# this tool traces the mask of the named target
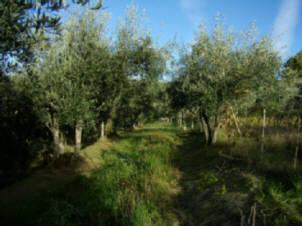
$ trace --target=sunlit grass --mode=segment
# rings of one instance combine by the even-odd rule
[[[176,131],[167,124],[158,123],[148,125],[142,129],[131,132],[119,132],[118,138],[113,141],[107,140],[100,140],[82,150],[80,155],[85,157],[87,163],[93,165],[94,172],[76,177],[72,182],[68,182],[64,187],[54,192],[44,194],[33,201],[31,207],[25,210],[21,206],[22,212],[14,225],[61,225],[134,225],[138,226],[169,225],[173,222],[177,222],[177,218],[174,212],[174,200],[179,191],[178,176],[171,163],[171,153],[176,150],[177,136]],[[35,215],[35,218],[30,218],[29,215]]]

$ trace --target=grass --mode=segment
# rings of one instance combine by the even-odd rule
[[[287,139],[280,137],[275,143],[273,136],[268,137],[263,154],[260,150],[258,140],[247,136],[236,140],[236,143],[225,140],[226,134],[220,137],[219,143],[214,146],[209,147],[203,144],[201,134],[193,131],[184,132],[164,123],[152,123],[132,132],[120,132],[118,137],[113,140],[101,140],[94,144],[83,149],[80,156],[80,164],[69,164],[72,169],[64,167],[59,170],[52,168],[44,169],[39,176],[35,175],[1,192],[0,214],[3,225],[78,226],[82,225],[101,226],[121,225],[126,226],[149,226],[202,225],[206,226],[219,225],[252,225],[254,211],[257,226],[275,225],[285,226],[289,225],[294,226],[302,225],[302,188],[301,163],[295,171],[292,166],[294,145]],[[68,158],[62,162],[56,163],[55,167],[67,165]],[[42,184],[40,189],[38,184]]]
[[[220,134],[219,142],[215,146],[208,147],[201,142],[202,136],[197,133],[183,133],[182,138],[183,142],[178,151],[175,160],[175,164],[183,174],[180,181],[183,191],[180,195],[181,208],[185,211],[186,220],[184,225],[252,225],[253,217],[253,209],[256,205],[255,213],[256,212],[255,224],[258,226],[271,225],[302,225],[301,186],[301,157],[296,171],[293,167],[293,160],[296,140],[278,135],[278,139],[275,141],[275,134],[269,134],[265,143],[263,152],[261,152],[259,141],[253,137],[245,136],[239,139],[237,136],[236,142],[228,142],[225,138],[227,134],[223,131],[224,134]]]
[[[48,191],[42,190],[36,196],[19,203],[17,207],[7,210],[2,205],[1,214],[6,217],[1,222],[12,225],[56,225],[60,226],[75,225],[135,225],[139,226],[146,225],[169,225],[173,222],[177,223],[177,218],[174,212],[174,198],[179,191],[176,172],[171,166],[171,154],[177,142],[176,130],[161,124],[157,125],[153,124],[134,132],[121,132],[119,138],[112,143],[106,144],[106,148],[100,151],[99,142],[83,150],[81,155],[90,160],[94,165],[98,165],[93,172],[75,176],[69,181],[64,182],[62,186]],[[29,184],[35,182],[28,180]]]

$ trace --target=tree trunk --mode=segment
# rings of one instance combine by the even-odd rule
[[[200,127],[202,130],[204,134],[204,138],[207,145],[211,145],[217,142],[217,135],[219,127],[218,118],[216,115],[213,122],[212,125],[208,116],[205,112],[201,111],[199,111],[199,117],[198,119]]]
[[[216,142],[216,133],[215,131],[216,127],[215,125],[212,129],[209,119],[209,118],[206,113],[202,113],[202,119],[203,125],[205,136],[205,138],[207,145],[211,145]]]
[[[202,116],[201,118],[201,122],[204,135],[205,142],[208,144],[209,140],[209,132],[207,124],[205,121],[205,120]]]
[[[219,127],[218,125],[217,127],[213,129],[213,134],[212,138],[213,136],[212,140],[212,144],[215,144],[217,141],[218,128],[219,130],[218,126]]]
[[[112,118],[110,118],[106,121],[105,125],[105,129],[104,133],[108,135],[114,134],[113,132],[114,128],[112,127],[114,127],[114,123]]]
[[[298,123],[297,138],[296,148],[295,150],[294,165],[294,170],[298,169],[297,168],[298,155],[299,151],[300,141],[300,136],[301,122],[301,118],[299,115]]]
[[[105,124],[103,120],[101,123],[101,137],[99,138],[104,139],[105,137]]]
[[[57,119],[55,118],[53,118],[52,121],[52,125],[51,130],[50,128],[53,137],[54,151],[54,155],[57,157],[61,154],[63,153],[63,145],[61,141],[60,132],[59,123]]]
[[[263,117],[262,128],[262,132],[261,147],[261,153],[265,152],[264,151],[264,142],[265,136],[266,120],[266,110],[264,107],[263,112]]]
[[[182,110],[181,116],[182,114],[182,118],[183,130],[186,131],[187,129],[186,123],[185,116],[184,112]]]
[[[203,133],[203,126],[201,118],[198,117],[198,122],[197,120],[200,132],[201,133]]]
[[[256,212],[257,204],[255,203],[253,208],[252,219],[252,226],[256,226]]]
[[[178,114],[178,125],[181,129],[182,125],[182,114],[180,111]]]
[[[218,118],[219,117],[215,116],[215,120],[212,126],[210,120],[206,113],[202,113],[202,120],[204,128],[205,137],[207,145],[209,145],[209,146],[216,143],[217,139],[218,128],[219,128]]]
[[[191,125],[191,129],[194,130],[194,119],[192,117]]]
[[[75,131],[75,151],[80,151],[82,142],[82,133],[83,125],[82,120],[80,120],[76,122]]]

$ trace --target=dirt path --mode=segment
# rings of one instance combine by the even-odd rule
[[[199,175],[203,168],[203,164],[201,160],[203,159],[203,145],[199,136],[193,135],[193,136],[187,133],[180,133],[179,136],[181,142],[177,149],[175,153],[175,157],[173,161],[173,166],[180,172],[181,176],[179,181],[179,185],[181,188],[181,192],[178,197],[177,203],[180,215],[181,223],[183,225],[189,226],[198,225],[196,222],[196,215],[198,215],[198,209],[196,209],[196,201],[197,195],[192,186],[194,186],[194,182],[198,179]]]

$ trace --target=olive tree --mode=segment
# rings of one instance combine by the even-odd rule
[[[155,97],[158,90],[158,81],[165,71],[166,61],[167,54],[165,48],[159,48],[155,43],[151,35],[142,27],[140,18],[137,10],[135,7],[131,7],[128,11],[127,16],[118,28],[118,36],[115,45],[115,73],[119,75],[119,80],[121,81],[119,94],[116,96],[116,100],[113,109],[112,114],[116,126],[132,128],[138,121],[140,116],[148,114],[152,110]]]
[[[183,88],[187,94],[189,105],[198,109],[198,117],[202,124],[206,142],[210,145],[216,141],[216,137],[217,131],[223,118],[230,109],[246,108],[253,106],[258,97],[267,91],[267,87],[270,87],[276,80],[281,63],[278,53],[273,48],[271,42],[268,38],[263,38],[259,40],[254,39],[251,31],[243,34],[237,34],[225,29],[221,21],[217,21],[212,33],[207,32],[205,28],[201,28],[189,53],[183,55],[181,60],[179,73],[183,81]]]
[[[101,67],[103,66],[102,60],[108,55],[109,48],[107,40],[103,36],[104,20],[96,21],[94,14],[90,13],[77,20],[72,20],[65,26],[61,37],[51,43],[39,48],[36,62],[31,68],[29,79],[29,83],[32,87],[34,99],[44,121],[52,133],[56,153],[61,153],[63,148],[62,142],[62,134],[59,129],[64,125],[68,126],[74,129],[75,141],[75,150],[81,149],[82,131],[84,126],[94,122],[98,114],[97,107],[97,91],[100,87],[96,81],[104,74]]]

